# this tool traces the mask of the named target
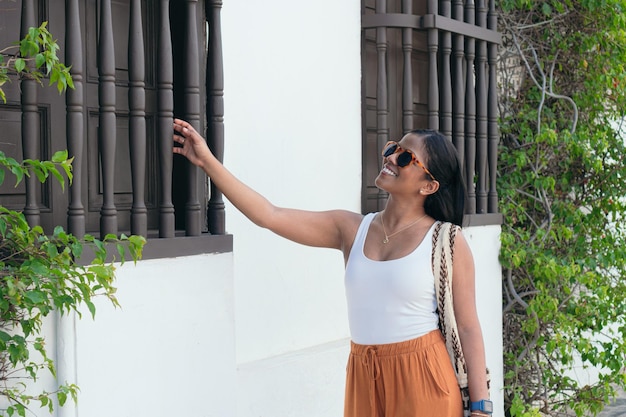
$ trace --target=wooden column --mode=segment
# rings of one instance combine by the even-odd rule
[[[428,98],[429,128],[432,129],[439,130],[439,103],[438,66],[439,32],[437,28],[428,29],[429,72],[429,83]],[[438,0],[428,0],[428,14],[438,15]]]
[[[453,81],[454,85],[453,92],[453,126],[452,139],[457,151],[461,165],[461,169],[464,170],[465,164],[465,131],[464,127],[465,121],[465,105],[464,101],[465,93],[464,60],[464,36],[456,33],[453,37],[453,54],[454,58],[453,73]],[[455,0],[453,4],[452,16],[454,20],[464,21],[463,0]]]
[[[403,132],[406,133],[414,129],[413,93],[412,66],[412,59],[413,41],[412,43],[413,32],[413,28],[402,28],[403,71],[402,96],[402,112],[403,110],[402,126]],[[402,11],[404,15],[412,15],[412,0],[402,0]]]
[[[84,102],[83,80],[84,74],[82,34],[80,19],[79,4],[78,0],[66,0],[66,65],[71,66],[71,73],[75,89],[66,89],[66,122],[68,153],[70,157],[74,158],[72,163],[73,173],[73,181],[69,190],[68,231],[79,238],[85,235],[85,211],[82,200],[83,172],[82,168],[84,155],[83,146],[85,141],[84,124],[84,114],[83,110]]]
[[[186,9],[185,30],[185,56],[187,60],[184,64],[185,79],[184,92],[185,119],[200,133],[200,97],[199,74],[200,65],[198,43],[197,18],[197,0],[187,0],[185,5]],[[198,196],[199,176],[199,169],[194,165],[188,162],[188,197],[186,207],[186,235],[191,236],[199,235],[201,231],[201,208]]]
[[[376,27],[376,34],[377,60],[377,98],[376,102],[377,120],[377,139],[378,149],[381,149],[389,139],[388,79],[387,72],[387,52],[388,48],[387,31],[387,27]],[[379,189],[378,192],[377,203],[378,209],[383,209],[387,198],[387,193]],[[376,13],[381,14],[386,13],[387,8],[387,4],[386,0],[376,0]]]
[[[465,172],[468,199],[466,209],[466,214],[472,214],[476,213],[476,201],[474,181],[476,150],[476,99],[474,81],[475,38],[466,37],[465,42],[465,63],[466,67],[465,72],[466,79],[465,84]],[[475,9],[473,0],[466,0],[465,7],[465,22],[473,25],[475,22]]]
[[[483,40],[477,40],[477,51],[475,65],[477,108],[477,141],[476,164],[478,171],[476,189],[476,214],[487,214],[487,119],[488,115],[487,98],[487,75],[486,71],[487,59],[487,43]],[[487,29],[487,11],[485,0],[478,0],[477,5],[477,26]]]
[[[129,68],[129,88],[128,92],[130,116],[129,127],[132,186],[133,201],[131,209],[131,233],[135,235],[147,236],[147,209],[145,203],[146,150],[145,73],[144,45],[142,17],[141,0],[132,0],[130,6],[128,58]]]
[[[488,213],[498,213],[498,196],[496,184],[497,174],[497,162],[499,138],[498,123],[498,97],[497,74],[497,63],[498,45],[494,43],[490,43],[488,49],[489,84],[488,89],[488,156],[489,176],[488,209]],[[495,9],[495,0],[489,0],[488,29],[495,31],[497,30],[497,15]]]
[[[174,103],[173,92],[173,69],[169,6],[170,0],[160,0],[160,6],[158,36],[157,79],[157,133],[159,153],[160,190],[159,213],[159,238],[171,238],[175,236],[175,214],[172,199],[172,182],[173,160],[172,147]]]
[[[440,88],[441,112],[440,120],[441,122],[440,131],[448,137],[452,137],[452,92],[451,69],[452,36],[449,31],[443,31],[441,35],[441,68],[440,66],[441,76]],[[451,16],[451,5],[450,0],[444,0],[440,2],[441,7],[440,11],[441,15],[450,18]]]
[[[221,28],[221,9],[223,4],[222,0],[212,0],[207,4],[206,15],[209,26],[209,41],[206,73],[207,83],[207,120],[209,124],[207,131],[207,136],[210,148],[219,160],[223,162],[224,148],[224,85],[223,62]],[[207,225],[210,233],[221,235],[225,234],[225,207],[220,190],[211,182],[210,187],[210,198],[207,209]]]
[[[107,234],[117,235],[117,212],[114,201],[115,151],[116,147],[115,80],[115,66],[114,43],[112,24],[111,0],[100,0],[100,23],[98,51],[99,89],[99,128],[98,135],[103,192],[103,201],[100,213],[100,231],[102,238]]]

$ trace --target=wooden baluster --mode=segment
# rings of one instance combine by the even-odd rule
[[[20,82],[21,96],[21,120],[22,150],[24,159],[41,159],[40,148],[41,135],[40,126],[40,117],[38,107],[37,81],[25,78]],[[23,213],[27,221],[30,226],[40,225],[40,211],[38,197],[41,187],[35,175],[25,178],[26,198],[25,205]],[[34,0],[23,0],[21,12],[21,24],[20,37],[23,38],[28,34],[29,28],[38,26]]]
[[[160,5],[158,41],[157,86],[157,127],[157,134],[159,151],[160,179],[159,224],[159,238],[171,238],[175,236],[175,212],[172,200],[172,178],[173,164],[172,145],[174,105],[173,90],[173,69],[169,6],[170,0],[161,0]]]
[[[475,64],[476,78],[477,114],[477,141],[476,164],[478,169],[476,195],[476,214],[482,214],[487,213],[487,119],[488,115],[487,100],[487,76],[486,72],[487,58],[487,45],[485,40],[477,40],[477,51]],[[487,29],[487,11],[485,0],[478,0],[477,5],[477,26]]]
[[[209,26],[209,41],[207,63],[207,120],[209,124],[207,136],[210,148],[219,160],[223,162],[224,148],[224,85],[223,62],[220,12],[223,4],[222,0],[212,0],[207,4],[206,15]],[[207,212],[207,222],[210,234],[225,235],[225,207],[220,190],[211,182],[210,195]]]
[[[66,0],[66,64],[71,67],[71,73],[75,89],[66,89],[66,122],[68,153],[70,157],[74,158],[72,163],[73,173],[73,180],[69,190],[70,203],[68,209],[68,229],[74,236],[81,237],[85,235],[85,211],[82,200],[83,169],[83,145],[85,141],[84,132],[84,115],[83,111],[84,101],[83,78],[84,74],[82,32],[80,22],[80,16],[78,0]]]
[[[130,116],[129,125],[129,134],[133,201],[131,209],[131,234],[147,236],[147,209],[145,203],[146,148],[145,75],[144,43],[142,19],[141,0],[132,0],[130,5],[128,59],[129,69],[129,88],[128,92]]]
[[[378,149],[381,149],[389,139],[389,121],[388,98],[387,56],[387,27],[376,27],[376,34],[377,60],[377,99],[376,103],[377,119],[377,137]],[[387,4],[386,0],[376,0],[376,13],[383,14],[387,12]],[[387,193],[379,189],[377,199],[377,204],[379,209],[383,208],[387,198]]]
[[[452,139],[457,151],[463,173],[465,168],[465,132],[464,128],[465,118],[465,106],[464,99],[465,95],[464,72],[464,36],[456,33],[453,37],[453,52],[454,56],[453,77],[454,86],[453,91],[453,128]],[[453,6],[453,19],[463,21],[463,0],[455,0]]]
[[[429,83],[428,98],[429,128],[437,130],[439,129],[439,100],[438,59],[439,42],[438,37],[439,33],[437,28],[428,29],[429,72]],[[438,13],[438,0],[428,0],[428,14],[437,15]]]
[[[488,209],[488,213],[498,213],[498,197],[496,185],[497,171],[497,163],[499,136],[498,125],[498,98],[497,75],[497,63],[498,45],[494,43],[490,43],[488,49],[489,82],[488,93],[488,156],[489,176]],[[495,0],[489,0],[488,29],[493,31],[497,31],[497,15],[495,9]]]
[[[197,23],[197,0],[186,0],[185,47],[185,56],[187,61],[184,65],[185,78],[184,93],[185,116],[187,120],[195,129],[201,133],[200,124],[200,96],[199,75],[200,63],[199,59]],[[186,206],[186,235],[191,236],[199,235],[201,231],[201,208],[198,197],[199,176],[198,169],[195,165],[188,163],[188,198]]]
[[[402,35],[403,63],[403,85],[402,90],[403,94],[402,99],[403,121],[402,119],[403,132],[406,133],[414,129],[414,120],[415,114],[413,110],[413,92],[412,69],[412,59],[413,41],[412,43],[413,32],[413,28],[402,28]],[[412,8],[412,0],[402,0],[402,12],[406,15],[410,15],[413,13]]]
[[[465,72],[466,77],[465,104],[465,130],[466,134],[465,147],[465,171],[468,199],[466,209],[467,214],[476,214],[476,201],[474,180],[475,170],[476,146],[476,98],[474,82],[475,39],[468,36],[465,40],[465,47],[466,51],[465,58],[466,67]],[[475,12],[473,0],[467,0],[465,4],[465,22],[474,25],[475,21],[474,11]]]
[[[451,69],[452,35],[450,31],[442,31],[441,64],[441,81],[440,85],[441,93],[441,125],[440,129],[442,133],[448,137],[452,137],[452,92]],[[451,17],[451,7],[450,0],[441,1],[441,7],[440,14],[449,18]]]
[[[115,81],[115,65],[114,44],[112,24],[111,0],[100,0],[100,28],[98,50],[99,89],[99,129],[98,134],[103,192],[103,201],[100,213],[100,232],[102,238],[107,234],[117,235],[117,212],[114,201],[115,150],[116,146]]]

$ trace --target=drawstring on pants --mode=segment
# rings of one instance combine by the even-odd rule
[[[377,354],[377,350],[376,346],[368,346],[365,350],[364,354],[362,357],[362,362],[365,367],[370,378],[370,393],[369,391],[370,408],[373,416],[375,416],[376,405],[375,402],[375,382],[380,376],[380,367],[379,358]]]

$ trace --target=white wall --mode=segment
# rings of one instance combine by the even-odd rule
[[[340,208],[358,211],[360,207],[361,162],[360,2],[278,0],[270,2],[234,0],[224,3],[222,14],[224,47],[226,152],[225,165],[245,182],[279,205],[316,210]],[[303,247],[283,240],[253,225],[229,205],[227,211],[227,231],[234,235],[237,342],[237,362],[244,363],[348,337],[343,286],[343,261],[340,252]]]
[[[343,339],[338,341],[317,346],[266,359],[238,365],[238,384],[239,396],[237,402],[237,416],[246,417],[266,416],[319,417],[339,417],[343,415],[343,408],[346,364],[349,351],[347,340]]]
[[[232,253],[143,261],[137,264],[127,263],[117,270],[118,298],[122,308],[116,309],[104,299],[97,303],[96,321],[92,321],[87,313],[82,320],[74,322],[69,318],[61,323],[60,334],[67,334],[65,351],[60,353],[59,373],[79,385],[81,390],[76,410],[72,411],[70,406],[65,411],[66,417],[75,414],[85,417],[192,416],[209,416],[222,417],[233,416],[236,399],[236,371],[234,349],[234,323],[232,265]],[[73,327],[77,336],[72,340]]]

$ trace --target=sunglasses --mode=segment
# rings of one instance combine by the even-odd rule
[[[400,153],[397,157],[396,164],[400,167],[405,167],[412,163],[414,163],[419,166],[429,175],[432,180],[435,180],[435,178],[431,173],[424,165],[423,163],[418,160],[414,153],[410,150],[402,148],[397,142],[393,141],[389,141],[384,147],[382,151],[382,156],[386,158],[396,153]]]

